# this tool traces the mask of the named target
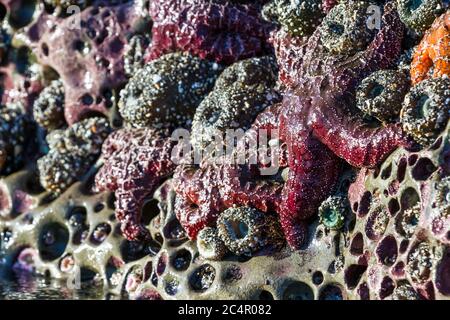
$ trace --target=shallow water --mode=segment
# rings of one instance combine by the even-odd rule
[[[92,287],[85,286],[81,289],[72,289],[68,288],[65,282],[41,277],[35,277],[29,274],[11,275],[3,275],[0,269],[0,300],[26,300],[30,299],[49,300],[68,300],[72,299],[81,300],[104,299],[109,298],[107,293],[100,287],[90,286]]]

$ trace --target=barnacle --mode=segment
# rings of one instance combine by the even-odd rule
[[[449,118],[450,98],[450,80],[447,78],[438,78],[425,80],[413,87],[410,92],[406,95],[400,116],[404,130],[410,134],[417,142],[425,146],[431,144],[443,129],[446,125]]]
[[[211,260],[221,260],[227,252],[227,248],[223,242],[219,237],[217,229],[209,227],[206,227],[199,232],[197,236],[197,245],[200,255],[205,258]]]
[[[71,6],[76,6],[79,8],[83,8],[87,6],[89,4],[90,0],[44,0],[45,3],[61,10],[66,10]]]
[[[373,201],[367,209],[368,217],[364,227],[364,231],[368,238],[374,240],[379,240],[385,233],[387,229],[388,225],[390,221],[390,216],[388,210],[384,204],[377,200],[378,201]]]
[[[435,257],[432,246],[426,242],[420,242],[408,255],[408,259],[406,267],[406,271],[410,276],[413,281],[417,283],[422,283],[426,281],[430,277],[431,273],[431,269],[435,262]]]
[[[293,36],[302,36],[311,34],[320,22],[323,15],[322,6],[322,0],[304,0],[300,1],[280,0],[273,0],[264,7],[263,15],[264,15],[266,19],[273,21],[275,20]]]
[[[238,62],[225,69],[221,75],[217,78],[213,91],[207,95],[198,107],[194,115],[192,125],[192,134],[191,141],[196,147],[205,146],[211,142],[216,135],[225,133],[224,131],[230,129],[248,129],[258,113],[278,100],[279,96],[274,88],[277,75],[276,63],[272,57],[268,56],[259,58],[252,58]]]
[[[372,74],[361,82],[357,92],[357,107],[367,115],[376,118],[385,123],[393,121],[400,113],[401,107],[404,97],[407,93],[409,88],[409,82],[406,76],[403,72],[391,70],[381,70]]]
[[[392,295],[393,300],[420,300],[420,296],[419,295],[409,283],[401,283],[394,289],[393,296]]]
[[[442,0],[397,0],[397,9],[399,13],[400,18],[405,25],[417,32],[422,32],[429,28],[433,22],[436,17],[437,8],[442,4]]]
[[[27,116],[19,105],[11,105],[2,106],[0,110],[0,170],[2,174],[8,174],[19,169],[24,163],[27,144],[31,139],[31,135],[33,128],[32,124]]]
[[[414,206],[405,210],[405,211],[401,213],[399,218],[397,221],[397,228],[399,232],[407,238],[410,238],[414,233],[417,226],[418,225],[421,213],[421,204],[419,203]]]
[[[370,2],[364,1],[349,1],[349,2],[337,4],[324,19],[323,24],[319,27],[321,31],[321,39],[322,43],[329,52],[333,54],[351,54],[363,49],[368,45],[373,38],[376,32],[374,28],[369,28],[367,21],[367,12]]]
[[[343,196],[331,196],[322,203],[319,208],[319,221],[326,227],[334,230],[338,230],[342,228],[349,211],[349,206],[347,197]]]
[[[437,192],[435,198],[436,206],[441,216],[445,218],[450,218],[450,177],[446,177],[437,183],[436,188]]]
[[[64,125],[65,121],[64,116],[64,90],[63,83],[58,80],[53,80],[49,86],[44,89],[34,103],[33,108],[33,116],[35,121],[40,125],[46,129],[49,130],[57,129]]]
[[[283,237],[279,225],[274,217],[269,214],[261,212],[255,209],[248,207],[240,207],[238,208],[230,208],[221,213],[217,221],[218,235],[228,249],[236,255],[246,255],[250,256],[254,254],[259,250],[268,247],[276,248],[283,244]]]
[[[56,193],[61,193],[86,173],[89,169],[91,164],[83,159],[74,155],[68,153],[48,152],[50,153],[38,160],[38,168],[40,176],[40,184],[47,190]]]
[[[38,169],[42,186],[49,191],[59,194],[67,189],[70,185],[79,180],[84,176],[100,154],[101,146],[108,135],[110,131],[109,123],[104,118],[89,118],[75,124],[62,132],[57,132],[54,134],[59,134],[57,138],[50,139],[50,152],[38,160]]]
[[[126,52],[124,58],[124,66],[125,72],[128,77],[132,77],[136,72],[143,67],[145,63],[144,59],[145,51],[148,46],[150,42],[148,38],[142,35],[136,35],[131,38],[129,42],[126,46]]]
[[[151,126],[155,128],[166,127],[188,126],[198,105],[206,94],[212,89],[216,78],[221,71],[221,67],[217,64],[200,59],[188,54],[178,53],[171,53],[151,62],[135,74],[120,94],[119,110],[123,118],[133,126],[138,127]]]

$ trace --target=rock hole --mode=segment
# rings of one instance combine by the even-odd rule
[[[216,274],[214,267],[209,264],[204,264],[195,270],[189,277],[189,284],[192,290],[199,292],[203,292],[210,288],[214,281]]]
[[[321,290],[319,294],[319,300],[343,300],[343,295],[342,290],[338,285],[330,284],[321,289]]]
[[[96,278],[98,273],[90,268],[86,267],[81,267],[80,270],[80,281],[86,283],[86,282],[93,283]]]
[[[103,210],[105,206],[104,205],[103,203],[97,203],[94,208],[94,212],[97,213],[98,213]]]
[[[362,282],[364,283],[361,283],[357,290],[357,292],[361,300],[365,301],[370,300],[370,291],[366,282]]]
[[[321,271],[317,271],[315,272],[314,272],[312,276],[312,280],[315,285],[319,285],[322,284],[322,283],[324,279],[323,273]]]
[[[69,273],[74,269],[75,265],[75,260],[72,254],[67,254],[60,260],[59,267],[60,271],[65,273]]]
[[[158,276],[161,276],[165,271],[167,266],[168,258],[167,253],[163,252],[158,259],[158,261],[156,267],[156,272]]]
[[[91,243],[95,245],[99,245],[105,241],[108,236],[111,232],[111,226],[107,223],[101,223],[95,227],[90,237],[90,239]]]
[[[387,277],[384,277],[381,283],[381,285],[379,293],[379,297],[382,299],[384,299],[392,294],[395,288],[395,284],[393,280],[389,277],[385,276]]]
[[[362,217],[368,214],[372,200],[372,195],[370,192],[366,191],[361,198],[359,205],[358,212],[357,212],[359,217]]]
[[[184,271],[188,269],[192,259],[192,255],[189,251],[185,249],[180,249],[182,250],[177,251],[171,260],[171,264],[174,269],[178,271]]]
[[[400,201],[401,207],[402,210],[406,210],[413,207],[414,206],[420,201],[420,197],[416,190],[414,188],[410,187],[405,190],[402,193]]]
[[[121,243],[120,248],[120,250],[122,259],[126,262],[130,262],[138,260],[151,253],[150,252],[148,245],[145,244],[141,242],[125,240]]]
[[[399,277],[403,277],[404,275],[404,270],[405,266],[404,262],[400,261],[392,268],[391,273],[395,276]]]
[[[9,23],[13,28],[18,29],[22,28],[31,23],[35,11],[36,5],[36,0],[22,0],[20,1],[16,1],[12,2],[11,7],[11,11],[9,19]]]
[[[48,56],[49,54],[49,49],[48,45],[44,42],[43,44],[42,42],[41,49],[44,56]]]
[[[262,290],[259,294],[258,296],[258,300],[260,300],[267,301],[274,300],[274,296],[273,298],[272,292],[271,294],[270,292],[266,290]]]
[[[232,283],[240,280],[241,278],[242,280],[242,273],[240,267],[236,265],[232,265],[226,269],[223,274],[222,277],[223,282],[228,283]]]
[[[177,294],[178,292],[179,286],[179,282],[177,279],[170,275],[168,275],[164,280],[164,289],[165,291],[168,295],[173,296]]]
[[[141,219],[141,223],[145,225],[149,225],[152,219],[154,218],[160,213],[159,204],[158,200],[154,199],[151,199],[145,203],[142,209]]]
[[[362,254],[363,254],[364,246],[364,241],[363,236],[361,232],[358,232],[354,237],[351,243],[350,248],[350,253],[353,255],[358,256]]]
[[[348,267],[345,271],[344,279],[348,289],[352,290],[356,288],[362,276],[366,271],[367,269],[367,265],[363,265],[353,264]]]
[[[385,208],[382,204],[378,204],[371,212],[366,224],[365,228],[365,232],[368,238],[372,240],[378,240],[385,232],[388,225],[390,219],[389,214],[385,209]]]
[[[158,286],[158,277],[156,273],[154,273],[156,272],[152,273],[151,278],[152,279],[150,279],[153,286],[156,287]]]
[[[450,296],[450,250],[448,247],[436,270],[436,279],[435,283],[437,288],[439,292],[446,296]]]
[[[75,228],[79,227],[85,224],[87,216],[87,211],[85,207],[77,206],[69,209],[66,215],[66,218],[71,226]]]
[[[66,248],[69,238],[69,231],[61,224],[54,222],[52,222],[47,224],[42,227],[39,233],[38,243],[38,247],[41,258],[45,261],[52,261],[60,257],[64,252]]]
[[[417,154],[413,154],[409,156],[408,159],[408,165],[411,166],[412,166],[417,162],[418,156]]]
[[[430,150],[435,150],[439,149],[442,144],[443,140],[442,136],[438,138],[432,145],[431,147],[430,145]]]
[[[112,53],[116,53],[117,54],[121,52],[124,46],[123,42],[118,38],[116,37],[110,42],[109,46],[111,50]]]
[[[78,245],[82,244],[88,237],[89,233],[89,227],[87,226],[83,226],[82,228],[76,229],[72,237],[72,244],[77,246]]]
[[[378,245],[377,250],[376,248],[376,253],[379,262],[387,266],[392,266],[395,262],[397,258],[398,253],[398,249],[396,240],[394,236],[390,235],[384,238]]]
[[[94,102],[94,98],[89,94],[88,93],[84,94],[81,98],[81,103],[84,105],[88,106],[93,104]]]
[[[169,240],[169,245],[175,247],[180,245],[188,240],[185,232],[179,221],[177,219],[173,219],[164,226],[163,229],[164,238],[168,240]]]
[[[388,205],[388,210],[392,217],[393,216],[400,210],[400,205],[397,199],[393,198],[389,200]]]
[[[405,239],[401,241],[399,251],[401,254],[405,253],[407,251],[409,244],[409,240]]]
[[[437,168],[434,165],[432,161],[428,158],[422,158],[418,160],[416,164],[412,170],[412,175],[415,180],[422,181],[426,180],[430,177],[433,172],[435,172]]]
[[[153,265],[152,261],[148,261],[145,265],[143,271],[143,281],[145,282],[149,279],[150,279],[153,269]]]
[[[381,179],[385,180],[389,178],[391,174],[392,170],[392,164],[389,164],[387,167],[382,170],[381,175]]]
[[[314,295],[313,291],[310,286],[309,287],[306,283],[297,281],[288,285],[283,294],[283,300],[314,300]]]
[[[407,159],[404,157],[402,157],[399,161],[399,163],[397,169],[397,179],[400,183],[404,180],[406,172],[407,164]]]

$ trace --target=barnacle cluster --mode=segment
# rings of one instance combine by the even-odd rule
[[[371,2],[366,1],[352,1],[348,4],[343,2],[336,5],[324,19],[323,24],[320,26],[322,42],[326,49],[333,54],[337,54],[348,53],[358,51],[365,47],[371,40],[376,31],[368,25],[366,13]]]
[[[2,106],[0,110],[0,170],[2,174],[9,174],[20,169],[23,165],[25,159],[27,146],[30,142],[30,138],[32,137],[33,128],[31,122],[20,105],[16,105],[11,105]]]
[[[64,130],[56,130],[46,137],[49,145],[49,152],[37,161],[37,165],[40,178],[40,182],[45,189],[52,192],[59,193],[63,192],[72,184],[88,172],[100,154],[102,144],[110,132],[110,127],[108,122],[102,118],[88,118]]]
[[[119,110],[124,120],[135,126],[144,127],[162,127],[167,126],[182,127],[188,126],[192,120],[193,115],[197,107],[207,93],[212,89],[214,82],[221,70],[220,66],[215,63],[203,60],[189,54],[177,53],[170,53],[150,62],[137,72],[121,92],[121,99],[119,103]]]
[[[401,121],[406,132],[408,132],[417,142],[425,145],[430,144],[435,140],[437,136],[445,127],[449,119],[450,101],[450,79],[446,78],[439,78],[424,80],[412,88],[405,98],[403,107],[401,111]]]
[[[36,122],[45,129],[50,130],[57,129],[64,125],[65,121],[64,116],[64,88],[62,82],[58,80],[55,80],[51,82],[49,86],[44,89],[34,103],[33,108],[33,116]]]
[[[397,6],[401,20],[405,23],[408,27],[417,32],[423,32],[427,30],[431,25],[435,19],[439,10],[443,9],[439,7],[442,3],[438,0],[413,1],[407,0],[397,0]]]
[[[388,70],[381,70],[372,74],[361,82],[357,92],[357,105],[359,109],[368,116],[376,118],[382,122],[387,123],[395,119],[399,116],[403,100],[409,88],[409,81],[405,73],[400,71]]]
[[[214,88],[202,101],[195,111],[192,123],[192,142],[195,146],[204,147],[213,140],[215,136],[228,129],[248,129],[259,113],[279,100],[279,94],[274,88],[277,76],[277,67],[274,58],[269,56],[251,58],[237,62],[225,69],[215,82]]]
[[[13,1],[0,1],[3,14],[0,35],[0,276],[14,279],[24,274],[80,282],[83,288],[95,288],[95,298],[168,299],[364,299],[450,299],[450,149],[449,14],[448,1],[356,0],[249,1],[201,0],[107,1],[45,0],[18,5]],[[67,287],[58,294],[70,298]]]
[[[321,18],[324,14],[322,10],[322,0],[307,0],[295,2],[287,0],[271,0],[264,8],[263,14],[267,20],[276,21],[292,35],[299,36],[307,35],[311,34],[320,22]]]
[[[341,229],[344,225],[345,220],[348,215],[349,207],[347,198],[344,196],[331,196],[321,204],[318,210],[319,212],[319,220],[322,224],[328,228],[337,230]]]
[[[236,255],[251,255],[260,250],[268,246],[280,246],[283,242],[281,230],[273,216],[259,212],[255,209],[246,207],[230,208],[224,211],[220,216],[217,222],[218,234],[220,238],[228,249]]]

